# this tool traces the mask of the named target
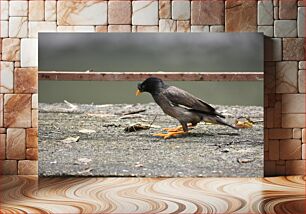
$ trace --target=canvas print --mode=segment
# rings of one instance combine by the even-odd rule
[[[254,72],[263,72],[263,35],[259,33],[39,33],[39,71],[43,73],[53,72],[58,74],[71,72],[66,79],[48,79],[47,76],[39,82],[39,174],[45,176],[65,175],[80,176],[117,176],[158,177],[255,176],[263,176],[263,79],[253,80],[222,80],[222,75],[227,73],[243,75]],[[84,80],[76,72],[85,73],[89,76],[97,72],[110,73],[115,77],[124,73],[126,78],[115,81],[111,79],[98,79]],[[202,78],[197,81],[182,81],[184,75],[201,73],[206,72],[221,75],[217,82]],[[135,79],[135,74],[150,72],[145,78]],[[169,82],[167,74],[171,76],[175,72],[177,76]]]

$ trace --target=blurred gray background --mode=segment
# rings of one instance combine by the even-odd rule
[[[259,33],[39,33],[39,71],[85,71],[89,69],[106,72],[120,72],[163,71],[216,72],[220,71],[225,72],[263,72],[263,35]],[[135,93],[137,82],[118,81],[39,81],[39,101],[47,103],[60,102],[67,100],[71,102],[100,104],[113,103],[143,103],[152,101],[150,96],[135,97]],[[206,81],[196,82],[188,82],[177,81],[168,83],[180,87],[213,104],[232,105],[263,105],[263,81],[237,82],[210,82]]]

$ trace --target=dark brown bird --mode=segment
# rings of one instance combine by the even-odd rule
[[[170,116],[176,118],[180,122],[181,126],[174,128],[165,128],[168,132],[167,134],[161,133],[155,134],[155,136],[161,136],[165,138],[165,139],[174,136],[187,133],[188,131],[188,127],[194,127],[198,123],[202,121],[217,124],[225,125],[230,127],[236,129],[236,128],[228,124],[220,118],[225,118],[222,114],[218,113],[214,108],[202,100],[187,92],[181,89],[174,86],[170,86],[165,84],[160,78],[150,77],[143,82],[138,85],[138,89],[136,93],[137,96],[143,92],[147,92],[151,94],[156,103],[160,106],[164,113]]]

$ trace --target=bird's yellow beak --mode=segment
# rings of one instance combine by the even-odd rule
[[[142,95],[140,94],[143,93],[139,90],[136,91],[136,96]]]

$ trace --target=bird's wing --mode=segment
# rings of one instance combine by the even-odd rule
[[[222,117],[224,116],[216,112],[214,108],[207,103],[191,94],[185,91],[174,86],[169,86],[169,87],[165,89],[162,93],[170,100],[173,105],[181,105],[192,109],[193,110],[209,114],[215,114],[220,116]]]

